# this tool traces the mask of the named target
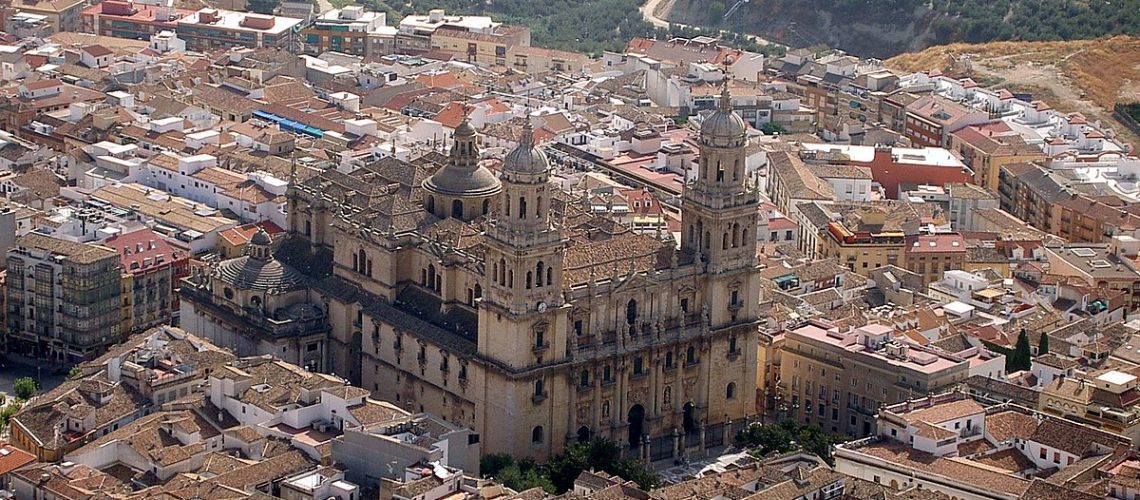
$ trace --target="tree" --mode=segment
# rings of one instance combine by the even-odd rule
[[[3,408],[0,412],[0,428],[6,427],[9,422],[11,417],[21,409],[21,404],[13,402]]]
[[[738,433],[734,440],[738,447],[753,448],[753,455],[762,456],[772,453],[785,453],[799,448],[817,455],[829,464],[833,464],[832,453],[833,446],[846,441],[847,437],[842,435],[825,433],[818,424],[802,424],[794,420],[786,420],[777,424],[754,424]]]
[[[69,370],[67,377],[69,379],[78,378],[82,373],[82,371],[77,364],[76,366],[72,366]]]
[[[35,381],[29,377],[24,377],[17,379],[14,383],[14,389],[16,396],[20,399],[26,400],[34,396],[37,389]]]
[[[562,493],[569,490],[582,471],[589,469],[600,470],[635,482],[642,488],[648,490],[659,485],[659,478],[640,461],[621,457],[621,445],[611,440],[596,438],[586,442],[576,442],[567,447],[565,451],[550,458],[548,462],[540,465],[531,459],[524,459],[516,462],[511,456],[504,454],[491,454],[483,457],[479,464],[484,477],[493,477],[501,483],[517,491],[538,487],[552,494]]]
[[[501,453],[484,455],[480,460],[480,472],[486,477],[494,477],[498,475],[500,471],[515,465],[514,459],[509,454]]]
[[[1012,359],[1009,364],[1012,371],[1028,370],[1031,366],[1032,358],[1027,331],[1023,328],[1020,332],[1012,354]]]
[[[1038,355],[1044,355],[1049,353],[1049,338],[1047,333],[1042,332],[1040,337],[1038,349]]]
[[[765,135],[784,134],[788,131],[781,125],[777,123],[772,122],[768,122],[761,125],[760,129]]]

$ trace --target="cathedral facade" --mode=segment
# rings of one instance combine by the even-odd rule
[[[292,185],[289,191],[289,239],[279,248],[284,266],[310,277],[287,311],[237,309],[224,318],[203,318],[192,302],[221,287],[215,284],[195,292],[194,279],[208,280],[209,271],[191,276],[185,316],[209,323],[242,321],[243,315],[287,321],[301,309],[323,321],[329,333],[321,343],[308,338],[299,348],[319,345],[322,370],[335,373],[408,410],[429,412],[477,430],[484,453],[505,452],[518,457],[546,458],[573,441],[602,436],[626,443],[631,454],[648,457],[651,444],[677,452],[712,441],[706,430],[729,421],[739,421],[755,414],[759,286],[755,252],[759,191],[744,173],[745,124],[729,107],[728,94],[702,127],[698,178],[684,186],[681,239],[636,233],[607,217],[595,215],[549,182],[551,166],[528,128],[494,174],[480,158],[477,133],[466,121],[457,128],[449,155],[433,153],[407,163],[390,157],[346,174],[333,169]]]

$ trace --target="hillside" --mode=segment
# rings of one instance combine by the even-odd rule
[[[1079,111],[1093,118],[1111,121],[1111,109],[1115,104],[1140,102],[1140,37],[1116,36],[1111,38],[1060,42],[995,42],[983,44],[954,44],[932,47],[918,52],[898,55],[884,62],[887,66],[906,71],[937,69],[954,76],[969,76],[984,85],[1031,93],[1063,112]],[[1121,126],[1113,123],[1113,128],[1124,134],[1127,140],[1136,142],[1137,138]]]
[[[662,3],[656,14],[672,22],[725,28],[754,34],[792,46],[828,45],[865,57],[886,57],[935,45],[957,42],[986,42],[998,40],[1045,41],[1084,39],[1119,34],[1140,35],[1140,0],[673,0]]]

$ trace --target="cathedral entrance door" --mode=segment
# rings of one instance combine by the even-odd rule
[[[639,404],[634,406],[629,410],[627,423],[629,424],[628,433],[629,445],[635,448],[640,446],[644,432],[644,418],[645,412],[642,406]]]
[[[683,430],[686,435],[694,435],[698,433],[698,427],[696,423],[695,411],[695,407],[692,402],[688,402],[683,407]]]
[[[578,442],[588,442],[591,437],[591,432],[589,428],[585,426],[583,426],[578,429],[577,434],[577,438]]]

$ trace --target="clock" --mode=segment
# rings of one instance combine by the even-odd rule
[[[537,311],[540,313],[544,313],[547,309],[547,304],[544,302],[539,302],[537,305]]]

